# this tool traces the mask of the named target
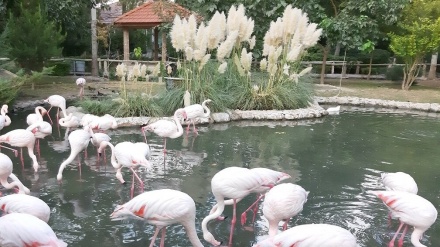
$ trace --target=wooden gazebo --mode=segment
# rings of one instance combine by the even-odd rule
[[[130,47],[129,46],[129,29],[147,29],[154,28],[154,60],[158,60],[158,51],[159,47],[158,42],[158,35],[159,33],[158,26],[164,23],[168,23],[174,20],[175,15],[179,15],[181,17],[188,17],[192,12],[173,2],[158,0],[160,1],[148,1],[134,9],[125,13],[117,18],[114,22],[114,25],[123,29],[124,60],[129,60]],[[162,61],[166,62],[166,33],[162,31]]]

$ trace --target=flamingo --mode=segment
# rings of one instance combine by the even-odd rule
[[[61,240],[58,239],[49,225],[38,218],[28,214],[20,213],[11,213],[0,218],[0,246],[37,246],[60,247],[64,247],[68,245]]]
[[[263,213],[265,217],[269,223],[269,236],[271,237],[275,236],[278,232],[278,225],[281,220],[286,220],[283,226],[283,230],[287,230],[287,224],[288,220],[302,211],[304,203],[307,202],[307,198],[309,193],[305,190],[301,186],[290,183],[284,183],[275,186],[266,194],[265,199],[263,205]]]
[[[394,246],[394,242],[402,227],[405,225],[403,232],[398,241],[398,246],[402,247],[403,243],[403,239],[407,231],[408,225],[415,227],[411,236],[411,243],[416,247],[427,247],[419,242],[422,237],[424,232],[436,221],[437,215],[437,211],[433,204],[421,196],[407,192],[401,191],[368,191],[368,193],[373,194],[383,201],[383,202],[391,211],[394,217],[400,219],[400,224],[398,229],[389,243],[390,247]]]
[[[8,107],[7,105],[3,105],[0,111],[0,130],[1,130],[5,127],[10,125],[11,124],[11,120],[8,115],[6,115],[8,112]]]
[[[33,167],[36,173],[38,171],[39,165],[36,157],[33,150],[34,148],[36,138],[34,134],[37,128],[36,124],[30,126],[26,129],[16,129],[8,132],[0,136],[0,143],[6,143],[12,146],[23,148],[23,147],[27,147],[29,156],[33,161]],[[24,163],[23,154],[21,150],[21,154],[20,158],[23,166]]]
[[[30,192],[28,188],[24,186],[18,178],[12,173],[13,169],[13,164],[10,158],[6,155],[2,153],[0,153],[0,182],[2,186],[6,189],[11,189],[15,187],[19,188],[18,189],[18,193],[23,194],[29,194]],[[9,183],[7,178],[11,178],[14,182]]]
[[[40,155],[40,142],[39,140],[44,138],[47,136],[52,134],[52,125],[45,121],[38,121],[33,124],[29,126],[26,130],[33,132],[36,139],[37,150]]]
[[[31,125],[37,122],[42,121],[43,121],[43,116],[47,114],[47,110],[44,107],[38,106],[35,109],[35,113],[32,113],[27,116],[26,121],[28,125]]]
[[[50,208],[45,202],[40,199],[36,197],[24,194],[11,194],[0,198],[0,210],[4,211],[6,214],[13,213],[24,213],[32,215],[38,218],[47,223],[48,223],[50,216]]]
[[[152,166],[151,164],[145,157],[145,147],[131,142],[123,142],[119,143],[115,146],[107,141],[102,141],[98,150],[99,154],[107,145],[112,149],[111,162],[112,166],[116,169],[116,178],[123,184],[125,184],[125,181],[122,176],[121,169],[125,167],[129,168],[133,174],[133,178],[131,190],[131,195],[133,195],[134,189],[134,177],[136,177],[141,185],[142,189],[144,187],[144,183],[137,174],[134,169],[139,165],[151,170]]]
[[[78,117],[72,115],[74,114],[70,113],[69,114],[67,117],[61,118],[60,118],[58,122],[60,126],[68,128],[77,128],[80,124],[80,119],[79,121]]]
[[[417,194],[418,190],[418,188],[417,184],[413,178],[408,174],[403,172],[397,172],[395,173],[382,173],[381,176],[382,182],[387,190],[398,191],[405,191],[410,193]]]
[[[359,247],[354,236],[347,230],[338,226],[326,224],[306,224],[293,227],[273,237],[270,237],[252,246],[255,247],[319,247],[323,246],[354,247]]]
[[[123,220],[129,218],[133,218],[143,220],[156,226],[156,229],[149,246],[152,247],[160,230],[162,230],[162,234],[160,247],[164,246],[166,226],[177,223],[182,224],[186,231],[192,246],[197,247],[203,247],[203,245],[198,238],[195,226],[195,222],[196,208],[194,200],[190,196],[183,192],[169,189],[162,189],[160,190],[149,191],[138,195],[125,204],[118,206],[110,216],[112,220]]]
[[[210,110],[206,105],[206,104],[212,102],[210,101],[212,100],[208,99],[204,101],[203,101],[201,105],[200,104],[196,104],[190,105],[184,108],[185,111],[187,115],[187,118],[189,121],[186,131],[188,134],[191,123],[193,124],[193,133],[198,134],[197,130],[195,126],[195,119],[200,117],[205,118],[210,116]]]
[[[51,122],[53,125],[53,122],[51,118],[50,117],[49,113],[53,106],[54,107],[58,107],[57,114],[57,121],[59,118],[59,110],[61,109],[62,112],[64,117],[66,117],[67,116],[66,111],[66,100],[63,96],[57,95],[52,95],[43,101],[46,103],[49,103],[51,106],[47,112],[47,116],[48,115]]]
[[[101,142],[105,141],[110,142],[111,138],[107,134],[103,133],[94,133],[94,134],[91,139],[91,141],[92,145],[96,147],[97,151],[97,155],[98,153],[99,154],[98,149],[101,143]],[[105,148],[104,150],[104,156],[105,154]],[[98,159],[99,159],[99,155],[98,155]]]
[[[87,149],[89,142],[93,135],[93,133],[90,128],[86,126],[82,129],[75,130],[70,133],[68,139],[71,148],[71,152],[68,158],[64,161],[62,163],[59,168],[59,170],[57,176],[57,180],[60,181],[62,180],[62,174],[65,167],[72,162],[75,157],[82,151]],[[81,164],[79,162],[79,168],[81,168]]]
[[[89,126],[90,123],[96,119],[100,117],[97,116],[92,114],[87,114],[83,115],[83,116],[80,121],[80,125],[85,126]]]
[[[184,109],[180,108],[175,111],[173,118],[174,121],[171,121],[162,119],[141,128],[141,130],[144,136],[146,142],[145,130],[146,131],[150,131],[164,138],[164,147],[163,152],[166,153],[166,137],[174,139],[179,137],[183,134],[183,130],[182,126],[180,122],[179,116],[183,116],[184,119],[186,119],[187,115]]]
[[[105,115],[97,118],[92,119],[92,120],[89,124],[89,125],[93,130],[106,131],[110,129],[116,129],[118,126],[115,118],[112,116],[108,114]]]
[[[218,217],[219,217],[224,210],[225,205],[233,204],[233,216],[231,224],[231,228],[229,242],[230,246],[232,243],[232,236],[236,221],[236,203],[243,199],[247,195],[254,192],[260,191],[264,188],[268,189],[272,187],[274,182],[269,178],[275,173],[270,173],[270,176],[266,177],[266,179],[262,179],[261,173],[253,171],[250,169],[239,167],[228,167],[216,173],[211,180],[211,189],[217,203],[212,209],[210,214],[203,219],[202,224],[204,239],[215,246],[220,244],[207,229],[207,225],[209,221]],[[289,175],[280,173],[280,180]],[[225,201],[225,198],[230,198],[231,200]]]
[[[80,89],[79,92],[78,96],[82,99],[84,94],[84,87],[86,83],[86,80],[83,78],[78,78],[76,81],[76,85],[79,86]]]

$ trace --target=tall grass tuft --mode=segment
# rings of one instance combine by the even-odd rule
[[[149,97],[145,97],[140,94],[136,94],[134,95],[128,95],[125,100],[121,100],[117,106],[112,109],[112,115],[116,117],[126,117],[143,116],[147,116],[158,117],[163,115],[163,111],[157,102],[157,99]]]
[[[75,105],[78,106],[82,107],[88,113],[100,116],[107,114],[111,114],[112,110],[116,107],[117,107],[119,103],[110,99],[105,99],[98,101],[99,100],[85,99],[84,100],[75,102]]]

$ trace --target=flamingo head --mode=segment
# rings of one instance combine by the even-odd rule
[[[183,110],[182,113],[183,118],[186,122],[187,118],[187,114],[186,111]]]
[[[46,115],[47,114],[47,110],[45,108],[41,108],[43,109],[40,109],[40,112],[42,116]]]
[[[122,205],[118,205],[110,216],[111,220],[114,221],[123,220],[132,218],[137,219],[142,219],[142,218],[138,216]]]
[[[108,145],[107,142],[101,142],[99,146],[98,151],[99,156],[101,156],[102,150],[105,149],[106,146]]]
[[[204,232],[203,236],[206,241],[210,243],[214,246],[220,246],[222,243],[216,240],[215,239],[213,235],[209,232]]]
[[[291,178],[291,176],[289,174],[285,173],[280,173],[282,174],[278,177],[278,181],[276,182],[279,182],[286,179]]]

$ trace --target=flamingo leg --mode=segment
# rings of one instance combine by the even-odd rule
[[[152,239],[150,243],[149,247],[153,247],[154,245],[154,243],[158,234],[160,230],[160,228],[158,227],[156,227],[155,232],[153,235]]]
[[[24,168],[24,161],[22,148],[20,148],[20,158],[22,165],[23,170]]]
[[[388,247],[394,247],[394,243],[398,234],[403,226],[404,224],[405,223],[401,222],[398,229],[394,235],[391,241],[389,242]]]
[[[146,136],[145,131],[142,127],[141,130],[144,137],[145,142],[147,143],[147,139]]]
[[[53,125],[53,122],[51,118],[49,113],[50,113],[51,108],[52,110],[52,105],[47,112],[47,115],[52,125]]]
[[[60,108],[58,106],[57,113],[56,118],[57,116],[57,123],[59,119],[59,114]]]
[[[164,247],[165,238],[166,234],[166,227],[163,227],[162,230],[162,234],[161,238],[160,247]]]
[[[2,145],[0,145],[0,147],[11,150],[11,152],[12,150],[17,158],[18,155],[18,151],[15,149],[10,148]]]
[[[401,236],[398,241],[398,247],[402,247],[403,245],[403,240],[408,228],[408,225],[405,225],[404,229],[401,235]]]
[[[97,149],[97,159],[99,165],[99,163],[100,157],[98,149],[100,148],[97,147],[96,151]],[[105,152],[105,149],[104,150]],[[105,157],[105,154],[104,155]]]
[[[133,172],[132,178],[132,182],[131,191],[130,189],[131,195],[130,193],[132,199],[134,196],[134,174]]]
[[[255,205],[252,210],[253,212],[252,223],[256,222],[255,221],[256,215],[258,211],[258,203],[256,204]],[[258,196],[257,199],[258,201]]]
[[[390,211],[388,215],[388,227],[391,227],[392,223],[392,212]]]
[[[164,139],[164,150],[163,148],[164,155],[165,155],[167,151],[166,148],[166,136]]]
[[[133,168],[130,168],[133,173],[133,187],[134,185],[134,176],[135,178],[135,175],[138,180],[141,186],[141,188],[142,192],[144,188],[144,184],[143,182],[140,178],[136,172]]]
[[[233,199],[233,217],[231,223],[230,233],[229,242],[229,246],[232,246],[232,239],[235,226],[236,220],[236,199]]]
[[[198,134],[198,132],[195,126],[195,120],[192,120],[193,126],[193,131],[197,136]]]
[[[187,126],[186,131],[187,136],[188,135],[190,126],[191,125],[191,121]]]
[[[243,226],[246,222],[247,217],[246,216],[247,211],[251,210],[251,209],[257,205],[258,205],[258,203],[263,196],[264,198],[264,196],[262,193],[253,204],[247,209],[242,213],[241,218],[241,223]]]
[[[287,230],[288,222],[289,222],[291,218],[287,219],[286,219],[284,224],[283,225],[283,229],[284,231]]]

